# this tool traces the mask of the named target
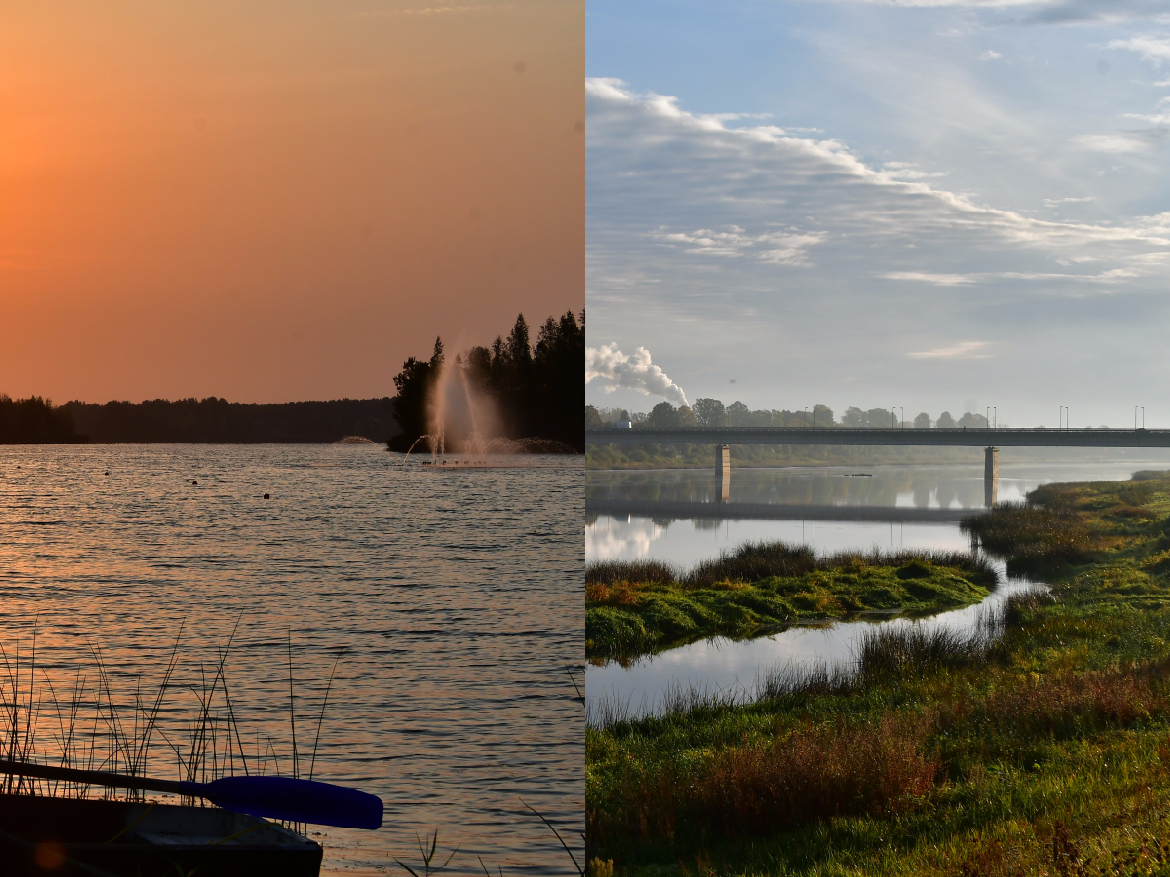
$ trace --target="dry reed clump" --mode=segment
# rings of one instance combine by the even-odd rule
[[[854,652],[859,682],[863,685],[876,683],[886,679],[895,680],[945,666],[969,665],[984,660],[995,641],[995,629],[1002,619],[998,617],[982,619],[973,632],[958,631],[949,628],[914,625],[897,628],[879,628],[864,632],[858,639]]]
[[[837,816],[858,815],[889,815],[913,809],[934,786],[939,763],[924,753],[925,723],[917,718],[886,716],[877,723],[823,728],[804,727],[770,743],[723,750],[711,756],[707,763],[683,777],[670,767],[656,772],[628,769],[621,791],[618,812],[589,811],[586,831],[592,843],[604,844],[608,837],[670,837],[678,833],[712,832],[734,837],[767,834]]]
[[[817,569],[817,560],[813,549],[808,545],[794,546],[778,541],[766,542],[745,542],[732,552],[723,552],[716,558],[702,561],[695,566],[685,578],[684,584],[690,588],[706,588],[723,581],[755,582],[775,576],[786,577],[802,576]]]
[[[639,594],[641,588],[638,584],[622,581],[611,585],[600,582],[586,582],[585,593],[586,602],[607,605],[628,607],[637,605],[641,602]]]
[[[610,586],[621,583],[658,584],[669,584],[677,580],[680,575],[673,565],[658,560],[635,560],[631,561],[613,560],[595,560],[587,563],[585,570],[585,582],[587,587],[592,584],[597,584]]]
[[[933,786],[939,764],[923,753],[924,725],[906,717],[885,716],[878,724],[798,731],[765,747],[728,750],[716,759],[711,771],[693,792],[709,827],[731,834],[757,834],[837,816],[856,815],[888,815],[912,808]]]
[[[1063,506],[1053,507],[1040,507],[1018,502],[1000,503],[984,515],[967,518],[961,522],[961,529],[978,540],[984,549],[997,555],[1021,558],[1072,561],[1082,558],[1091,550],[1091,541],[1082,517],[1075,510]]]
[[[1081,726],[1129,725],[1166,711],[1167,699],[1153,688],[1153,679],[1165,673],[1160,667],[1143,670],[1051,674],[1037,677],[994,694],[987,701],[984,708],[989,721],[1028,729],[1032,733],[1063,735],[1071,733]]]

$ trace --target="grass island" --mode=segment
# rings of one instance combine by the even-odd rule
[[[791,623],[839,619],[867,614],[932,613],[981,601],[997,578],[993,568],[985,559],[967,554],[918,552],[851,554],[817,557],[809,547],[770,542],[747,544],[684,572],[659,561],[594,561],[586,567],[586,658],[592,660],[629,659],[707,637],[722,636],[739,639],[762,635]]]

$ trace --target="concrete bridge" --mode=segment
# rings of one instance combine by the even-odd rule
[[[1170,448],[1170,430],[1125,429],[963,428],[939,429],[896,428],[886,429],[827,427],[774,428],[770,427],[741,427],[707,428],[696,427],[676,429],[626,429],[610,428],[585,430],[586,444],[709,444],[715,446],[715,470],[722,483],[721,496],[725,501],[729,495],[730,444],[870,446],[922,446],[945,447],[965,446],[985,448],[985,502],[988,507],[996,502],[998,483],[998,447]]]
[[[927,429],[814,428],[728,427],[720,428],[645,429],[585,429],[585,441],[591,444],[625,444],[638,443],[731,445],[735,444],[804,445],[870,445],[944,446],[1170,448],[1170,430],[1138,429],[998,429],[938,428]]]

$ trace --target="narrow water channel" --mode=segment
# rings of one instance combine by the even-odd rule
[[[882,620],[871,619],[816,625],[802,625],[771,635],[740,642],[717,636],[636,660],[624,667],[615,661],[589,666],[586,673],[587,710],[592,716],[607,711],[635,716],[661,711],[670,693],[690,691],[740,700],[753,700],[759,682],[769,670],[787,665],[849,669],[854,664],[859,637],[879,629],[918,625],[927,629],[944,628],[965,634],[975,634],[980,618],[995,610],[1011,594],[1045,589],[1042,584],[1023,579],[1007,579],[1002,561],[997,565],[1001,583],[980,603],[921,619],[897,618]]]

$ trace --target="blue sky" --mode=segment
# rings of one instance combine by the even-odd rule
[[[1132,424],[1134,405],[1145,405],[1148,426],[1170,426],[1167,331],[1170,270],[1170,183],[1165,172],[1170,115],[1170,3],[871,2],[611,3],[587,3],[586,240],[588,343],[593,352],[587,402],[646,410],[660,400],[711,396],[756,407],[904,406],[906,413],[998,409],[1000,421],[1019,426],[1056,425],[1058,405],[1069,405],[1075,426]]]

